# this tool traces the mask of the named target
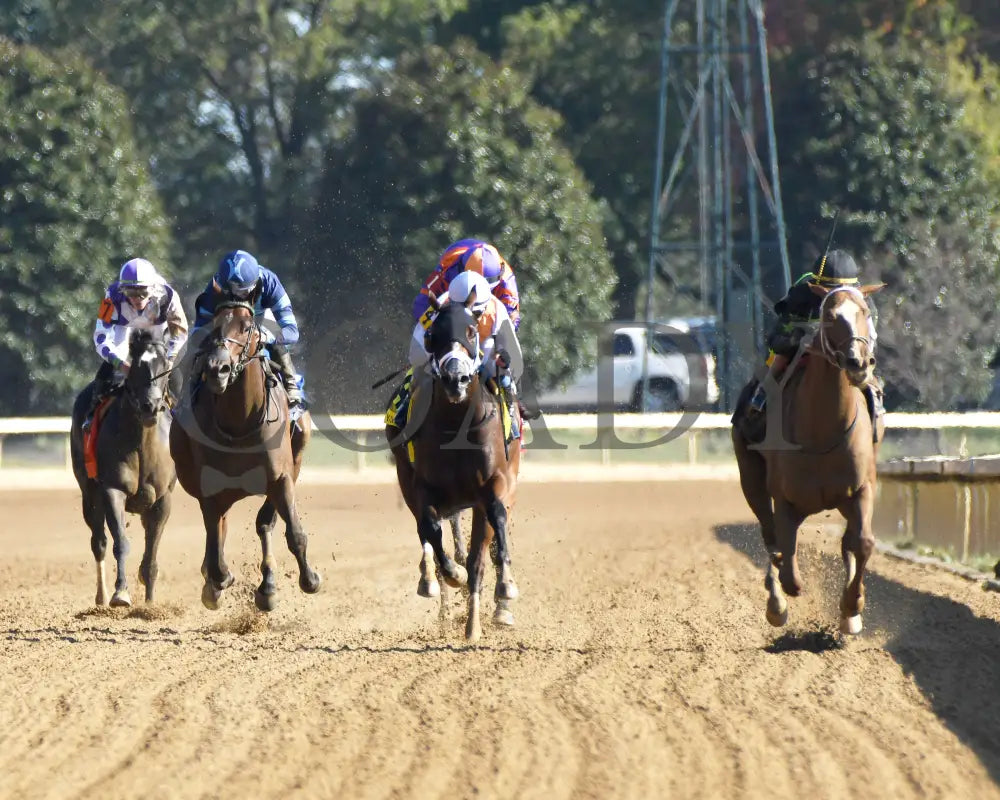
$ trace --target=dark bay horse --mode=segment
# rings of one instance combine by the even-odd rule
[[[102,420],[96,420],[96,478],[90,478],[86,470],[82,426],[90,404],[94,383],[89,384],[77,397],[73,407],[70,441],[73,471],[82,493],[83,516],[91,531],[91,547],[97,566],[96,605],[103,606],[109,601],[105,576],[106,538],[105,523],[111,532],[117,568],[114,594],[110,598],[110,606],[131,606],[126,574],[126,559],[130,546],[125,533],[125,512],[139,514],[145,532],[145,548],[138,577],[145,586],[145,602],[152,602],[158,570],[156,557],[159,541],[171,509],[171,494],[176,482],[174,466],[168,448],[168,436],[171,423],[166,404],[166,381],[169,370],[166,345],[160,334],[152,331],[132,329],[129,341],[130,366],[121,394],[112,399]]]
[[[204,382],[191,401],[180,408],[171,431],[170,448],[182,488],[199,501],[206,530],[206,548],[202,571],[205,582],[201,599],[208,609],[217,609],[221,593],[235,581],[224,559],[228,511],[238,500],[258,494],[267,497],[256,516],[256,530],[262,544],[261,582],[255,592],[255,604],[263,611],[272,611],[276,604],[275,562],[271,547],[271,532],[279,515],[286,524],[286,541],[299,566],[299,586],[306,593],[316,593],[322,581],[306,560],[307,537],[297,513],[294,487],[311,431],[310,417],[306,412],[295,425],[290,425],[287,397],[280,383],[267,370],[261,330],[255,321],[252,303],[234,301],[218,305],[202,363]]]
[[[480,600],[486,554],[495,536],[494,560],[497,572],[495,621],[500,624],[514,623],[506,602],[516,599],[519,593],[513,578],[508,543],[510,515],[515,500],[520,454],[519,442],[506,446],[500,405],[480,379],[478,371],[478,344],[477,321],[469,309],[476,298],[473,293],[465,304],[439,304],[432,295],[431,302],[438,311],[427,337],[431,383],[414,388],[413,409],[426,405],[426,412],[412,439],[413,463],[398,428],[388,425],[385,432],[393,452],[401,493],[416,521],[423,552],[418,593],[432,598],[440,589],[433,570],[435,560],[446,583],[456,587],[468,582],[469,600],[465,637],[475,641],[481,637]],[[473,509],[471,539],[465,569],[447,554],[443,547],[441,521],[468,507]],[[430,399],[419,397],[421,392],[430,392]]]
[[[882,284],[859,287],[811,287],[822,296],[818,333],[805,350],[806,366],[790,374],[779,397],[770,398],[766,408],[768,435],[761,445],[752,445],[738,419],[731,430],[743,493],[758,520],[770,559],[765,581],[768,594],[766,617],[774,627],[786,624],[788,611],[785,595],[798,596],[803,588],[797,561],[797,530],[808,515],[836,508],[847,521],[841,549],[847,577],[840,604],[841,631],[855,635],[862,630],[865,568],[875,546],[872,524],[876,486],[877,445],[873,441],[873,425],[862,390],[873,378],[875,362],[869,310],[865,297],[883,288]]]

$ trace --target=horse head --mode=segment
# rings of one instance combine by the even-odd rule
[[[432,293],[431,304],[438,312],[425,335],[425,348],[430,355],[429,365],[432,375],[442,386],[450,403],[461,403],[466,400],[480,365],[478,323],[471,309],[475,299],[474,290],[464,303],[446,303],[442,305]]]
[[[124,396],[138,414],[141,422],[147,426],[154,425],[158,413],[166,408],[166,382],[170,369],[166,346],[161,333],[151,330],[132,329],[129,338],[130,367],[124,383]]]
[[[816,285],[810,287],[815,294],[822,296],[819,319],[818,347],[821,355],[830,363],[844,371],[850,383],[860,389],[872,380],[876,361],[874,353],[874,340],[870,309],[866,300],[868,296],[882,289],[886,284],[874,284],[857,287],[841,286],[832,288]]]
[[[245,368],[259,353],[263,342],[260,328],[254,320],[254,307],[248,303],[240,301],[228,301],[217,306],[210,338],[210,345],[205,363],[205,383],[214,394],[221,394],[239,378]]]

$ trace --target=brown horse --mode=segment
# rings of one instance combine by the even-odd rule
[[[111,532],[117,568],[115,589],[109,605],[123,607],[131,605],[125,568],[129,545],[126,534],[125,512],[140,514],[145,535],[145,548],[138,577],[145,586],[145,600],[152,603],[158,570],[156,557],[159,541],[171,510],[171,494],[176,482],[176,474],[168,449],[168,432],[171,424],[166,404],[166,379],[170,369],[166,345],[156,331],[131,329],[129,341],[130,366],[121,394],[111,401],[102,420],[96,420],[96,478],[89,477],[85,461],[82,425],[91,403],[92,382],[78,395],[73,408],[70,442],[73,471],[82,493],[83,516],[91,530],[91,547],[97,567],[96,605],[102,606],[109,602],[105,575],[106,537],[105,522]]]
[[[495,622],[507,625],[514,623],[507,603],[519,595],[512,573],[508,542],[508,528],[516,491],[520,454],[519,443],[506,444],[500,403],[479,378],[477,321],[469,309],[476,298],[473,293],[465,304],[439,304],[431,298],[438,313],[427,334],[431,383],[414,388],[413,409],[423,417],[411,440],[412,463],[403,437],[395,426],[386,426],[386,436],[393,451],[399,484],[404,499],[415,518],[423,551],[418,595],[434,598],[440,591],[433,566],[435,560],[445,582],[455,588],[468,581],[469,599],[465,638],[476,641],[481,637],[480,600],[486,554],[495,535],[494,561],[497,572]],[[473,510],[471,540],[465,569],[443,550],[441,521],[467,507]]]
[[[798,596],[803,588],[797,561],[797,529],[808,515],[836,508],[848,523],[840,544],[847,577],[840,604],[842,632],[860,634],[864,601],[863,575],[875,545],[872,524],[876,486],[877,444],[873,443],[873,425],[862,390],[873,378],[875,359],[866,296],[882,288],[882,284],[862,287],[811,288],[822,297],[817,337],[805,345],[803,369],[790,368],[779,395],[772,393],[767,404],[767,438],[760,444],[751,444],[739,414],[731,432],[744,496],[759,521],[770,559],[765,581],[768,597],[766,618],[774,627],[786,624],[788,611],[785,595]]]
[[[263,611],[272,611],[276,603],[275,564],[271,548],[271,532],[279,515],[286,524],[286,541],[299,566],[299,586],[306,593],[316,593],[321,579],[308,563],[306,555],[307,538],[297,514],[294,488],[311,428],[308,414],[290,426],[287,395],[267,369],[260,326],[255,323],[252,303],[230,302],[218,305],[203,357],[195,360],[203,366],[204,383],[189,404],[181,409],[171,430],[170,447],[182,488],[199,501],[206,530],[206,548],[202,571],[205,581],[201,600],[210,609],[217,608],[221,594],[234,580],[224,559],[228,512],[234,503],[248,496],[263,495],[267,498],[256,516],[256,529],[262,545],[261,583],[255,592],[255,604]]]

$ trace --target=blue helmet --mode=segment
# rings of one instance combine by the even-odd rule
[[[255,289],[260,279],[260,265],[253,255],[243,250],[237,250],[226,254],[220,262],[218,270],[214,278],[215,285],[221,290],[230,292],[239,297],[246,297]]]

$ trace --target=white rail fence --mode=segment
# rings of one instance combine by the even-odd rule
[[[648,414],[623,414],[609,415],[585,414],[550,414],[530,424],[526,439],[528,450],[561,452],[564,459],[584,458],[610,464],[621,454],[649,450],[642,460],[648,463],[683,462],[694,464],[731,459],[725,439],[730,423],[728,415],[715,413],[688,414],[676,413]],[[1000,452],[1000,412],[972,412],[968,413],[891,413],[886,416],[887,440],[883,456],[968,455],[968,441],[984,452]],[[345,462],[360,472],[378,460],[378,449],[384,424],[381,415],[325,415],[314,413],[314,432],[325,435],[333,447],[351,453]],[[4,445],[12,437],[65,436],[64,462],[68,470],[70,417],[26,417],[0,419],[0,468],[5,466]],[[907,449],[907,441],[919,436],[925,439],[918,453]],[[707,437],[714,437],[715,448],[704,448]],[[670,452],[650,452],[670,444]],[[644,442],[643,447],[629,446],[622,442]]]

